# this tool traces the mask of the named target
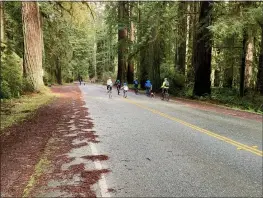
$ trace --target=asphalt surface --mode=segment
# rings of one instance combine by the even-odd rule
[[[178,102],[163,102],[159,98],[151,99],[143,95],[139,95],[129,92],[126,100],[114,89],[112,99],[108,98],[105,86],[87,84],[80,87],[82,94],[94,123],[94,129],[99,136],[100,143],[96,145],[97,153],[107,155],[110,159],[102,163],[103,168],[108,168],[112,171],[105,178],[108,188],[114,189],[111,193],[111,197],[187,197],[191,196],[198,197],[262,197],[262,123],[254,120],[244,119],[218,113],[195,109]],[[257,146],[257,151],[251,150],[252,146]],[[217,133],[221,138],[216,138]],[[241,146],[235,146],[241,142]],[[250,147],[246,151],[246,146]],[[222,140],[221,137],[227,138]]]

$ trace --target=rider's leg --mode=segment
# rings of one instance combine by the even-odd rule
[[[146,90],[146,94],[149,95],[150,88],[147,87]]]

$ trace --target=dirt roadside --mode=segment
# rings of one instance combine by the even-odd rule
[[[1,197],[25,197],[44,196],[48,197],[52,196],[97,197],[92,185],[100,179],[101,175],[109,172],[109,170],[98,170],[87,168],[87,164],[95,160],[106,160],[109,158],[103,155],[97,156],[87,155],[86,148],[91,143],[98,143],[96,132],[92,130],[93,126],[92,120],[89,118],[88,109],[84,107],[84,103],[81,98],[81,93],[77,85],[71,85],[67,86],[56,86],[52,88],[52,92],[61,95],[51,103],[38,109],[33,117],[25,121],[18,125],[14,125],[6,129],[4,134],[1,137]],[[80,148],[84,148],[83,156],[77,156],[71,151]],[[74,176],[79,177],[72,183],[71,181]],[[82,157],[85,162],[81,161]]]

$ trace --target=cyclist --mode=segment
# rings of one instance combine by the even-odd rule
[[[116,83],[115,83],[117,87],[118,95],[120,91],[119,91],[121,87],[121,83],[120,80],[116,80]]]
[[[113,84],[110,76],[107,81],[107,91],[111,90],[110,91],[112,90],[112,86]]]
[[[165,78],[163,83],[161,87],[162,89],[162,97],[163,95],[162,101],[164,99],[164,95],[167,91],[168,93],[169,86],[169,82],[168,82],[167,78]]]
[[[135,82],[133,82],[135,90],[136,95],[138,91],[138,87],[139,83],[136,77],[134,81]]]
[[[150,94],[151,88],[152,90],[152,85],[150,81],[151,80],[148,80],[145,82],[146,94],[148,97]]]
[[[128,97],[127,96],[126,92],[129,90],[127,83],[124,83],[122,88],[120,89],[123,89],[124,95],[124,97]]]

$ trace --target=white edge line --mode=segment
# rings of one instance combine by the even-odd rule
[[[101,178],[98,182],[99,187],[100,189],[101,197],[111,197],[108,191],[108,187],[105,176],[102,173]],[[90,145],[92,155],[98,155],[98,152],[96,147],[92,142]],[[95,168],[99,170],[102,170],[102,166],[100,162],[98,161],[94,161]],[[81,88],[80,91],[81,89],[81,99],[84,100],[85,104],[86,107],[86,103],[83,96],[83,92]]]
[[[102,173],[101,178],[98,183],[100,189],[101,195],[101,197],[111,197],[109,193],[108,192],[108,188],[105,176]],[[91,148],[92,155],[98,155],[98,153],[95,145],[94,144],[90,144],[90,148]],[[95,168],[99,170],[102,170],[102,166],[100,162],[98,161],[94,161]]]

